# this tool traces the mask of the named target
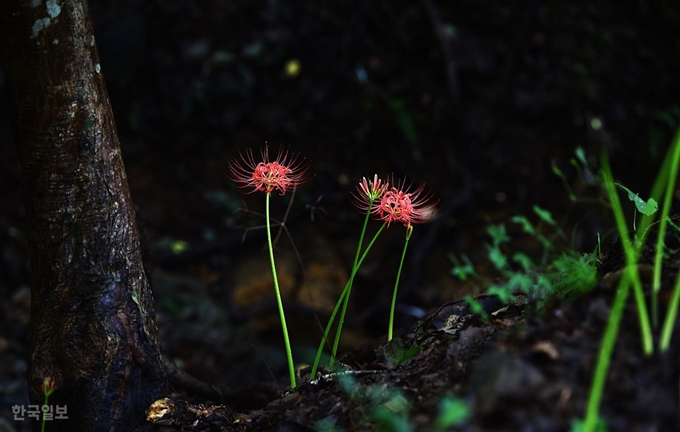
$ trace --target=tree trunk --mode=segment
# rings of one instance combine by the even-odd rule
[[[49,405],[66,406],[68,419],[48,421],[48,431],[125,431],[145,429],[144,412],[152,402],[167,393],[167,384],[161,361],[151,292],[142,263],[138,232],[113,117],[101,71],[86,0],[1,0],[0,5],[0,60],[8,82],[16,112],[16,135],[23,172],[23,184],[28,222],[32,293],[31,312],[32,316],[28,381],[31,404],[43,404],[43,395],[40,386],[46,376],[56,380],[57,390],[50,398]]]

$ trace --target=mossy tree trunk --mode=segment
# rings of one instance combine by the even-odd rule
[[[23,184],[28,222],[32,295],[31,313],[32,317],[28,381],[31,404],[43,404],[40,386],[45,377],[54,378],[58,388],[50,399],[50,405],[67,405],[68,420],[51,420],[48,431],[123,431],[144,429],[144,411],[154,400],[168,392],[161,360],[151,292],[142,263],[138,232],[112,113],[103,79],[86,0],[1,0],[0,5],[0,60],[9,85],[16,114],[16,135],[23,172]]]

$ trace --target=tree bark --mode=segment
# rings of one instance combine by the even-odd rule
[[[43,404],[43,395],[40,386],[46,376],[56,380],[57,388],[48,405],[66,405],[68,419],[48,422],[50,431],[124,431],[144,429],[144,413],[151,403],[168,392],[161,360],[151,292],[142,263],[138,232],[112,113],[103,79],[86,0],[1,0],[0,5],[0,61],[7,79],[16,111],[16,132],[23,174],[23,185],[28,222],[32,294],[31,311],[32,316],[28,381],[31,404]]]

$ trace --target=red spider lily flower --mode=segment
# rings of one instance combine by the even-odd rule
[[[229,166],[231,173],[230,178],[242,188],[254,188],[248,194],[259,190],[268,194],[275,190],[279,191],[280,195],[284,195],[289,187],[298,187],[309,179],[309,165],[304,158],[300,160],[299,155],[289,156],[289,152],[280,148],[277,156],[274,161],[270,161],[268,145],[261,150],[262,162],[256,162],[250,149],[246,150],[245,154],[239,153],[242,159],[230,161]]]
[[[389,185],[387,183],[383,184],[382,180],[378,178],[376,173],[373,180],[369,181],[364,176],[357,187],[358,194],[351,193],[354,199],[354,203],[357,208],[365,212],[371,209],[372,214],[377,207],[373,205],[375,200],[380,198],[386,192]]]
[[[428,203],[432,198],[431,194],[424,193],[425,189],[425,183],[421,183],[418,187],[410,191],[412,184],[405,188],[405,179],[384,193],[378,205],[373,213],[380,219],[389,225],[393,222],[399,222],[404,224],[407,228],[414,224],[427,222],[435,217],[436,207],[437,202],[433,202]]]
[[[53,393],[56,388],[56,381],[55,381],[50,377],[46,377],[41,385],[41,390],[45,396],[49,396]]]

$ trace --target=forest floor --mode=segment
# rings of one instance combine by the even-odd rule
[[[593,290],[572,300],[553,296],[538,309],[530,304],[501,309],[502,303],[486,297],[484,306],[491,319],[483,320],[471,311],[465,301],[447,303],[389,342],[381,338],[346,354],[333,372],[326,371],[311,382],[304,368],[297,389],[278,396],[287,383],[261,385],[245,391],[223,393],[227,406],[241,405],[236,414],[212,406],[194,430],[291,431],[369,431],[373,430],[414,431],[544,431],[579,430],[573,427],[583,417],[606,324],[623,265],[620,254],[612,254],[600,265],[601,280]],[[635,302],[629,296],[608,373],[600,412],[606,431],[680,431],[680,363],[679,324],[675,326],[675,342],[667,352],[643,356],[640,330]],[[664,268],[661,308],[665,311],[680,260],[677,251]],[[648,292],[651,263],[643,259],[639,266]],[[189,396],[184,392],[173,396],[181,401]],[[189,400],[205,402],[205,394]]]
[[[120,135],[128,178],[147,254],[164,357],[181,373],[173,377],[177,399],[199,404],[228,404],[242,421],[233,430],[391,430],[434,430],[443,406],[468,415],[456,431],[568,431],[574,419],[582,418],[621,263],[604,192],[596,177],[600,149],[609,153],[616,179],[635,191],[649,191],[680,117],[680,61],[676,40],[680,11],[672,2],[623,8],[615,1],[588,6],[552,1],[520,6],[496,2],[422,0],[399,5],[387,0],[336,3],[255,1],[190,1],[90,0],[97,44]],[[385,346],[389,306],[404,235],[401,225],[386,230],[357,276],[340,349],[343,372],[327,371],[311,385],[304,365],[311,363],[326,321],[348,277],[362,218],[348,198],[361,177],[376,173],[425,182],[438,201],[439,218],[415,229],[406,260],[397,305],[398,343]],[[521,251],[540,262],[543,246],[510,220],[519,214],[535,220],[534,205],[550,210],[567,236],[550,236],[555,251],[592,252],[600,236],[605,257],[595,289],[574,299],[557,298],[500,312],[487,322],[467,310],[464,295],[479,294],[502,278],[488,258],[488,226],[506,224],[512,243],[505,252]],[[25,379],[29,350],[30,290],[20,166],[11,135],[9,103],[0,104],[0,324],[0,431],[29,431],[31,422],[13,419],[12,406],[29,404]],[[669,353],[643,356],[633,296],[628,300],[602,401],[602,415],[609,431],[680,431],[678,329]],[[260,149],[265,143],[286,145],[311,160],[314,178],[298,192],[288,214],[290,195],[271,200],[273,218],[287,222],[275,249],[296,363],[301,367],[298,389],[286,394],[286,364],[262,230],[263,196],[240,194],[227,179],[228,164],[245,148]],[[451,256],[470,258],[479,278],[461,282],[451,272]],[[678,268],[672,257],[664,271],[661,311]],[[217,429],[230,423],[213,417],[203,428]],[[586,162],[573,164],[576,148],[584,149]],[[10,100],[0,75],[0,100]],[[555,175],[554,166],[564,171],[565,182]]]

